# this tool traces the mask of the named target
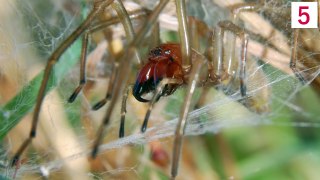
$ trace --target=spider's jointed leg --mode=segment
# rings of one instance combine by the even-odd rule
[[[85,83],[85,74],[86,54],[89,35],[94,32],[105,28],[113,24],[117,23],[122,22],[123,26],[126,31],[130,31],[130,24],[124,22],[123,19],[130,18],[135,19],[146,15],[144,10],[138,10],[130,13],[130,17],[129,17],[124,14],[118,17],[111,17],[105,21],[99,22],[95,24],[94,23],[100,13],[101,14],[105,9],[105,8],[112,4],[115,0],[105,0],[101,1],[96,1],[93,9],[88,15],[84,21],[64,42],[55,50],[49,59],[45,69],[44,75],[40,87],[36,103],[29,137],[24,141],[15,154],[12,160],[11,164],[12,166],[17,165],[22,154],[26,149],[32,141],[32,140],[36,135],[38,121],[41,107],[45,94],[49,78],[54,65],[58,62],[60,57],[73,42],[77,39],[84,33],[83,42],[81,56],[80,81],[79,85],[69,99],[69,103],[70,102],[74,101],[77,95],[81,90]],[[119,1],[113,4],[114,8],[120,6]]]
[[[223,43],[224,33],[225,31],[229,31],[233,33],[240,38],[241,42],[240,55],[239,67],[240,65],[240,72],[239,76],[240,80],[240,93],[242,97],[246,97],[246,60],[248,41],[248,36],[243,29],[229,21],[220,21],[218,24],[217,30],[218,42],[217,48],[218,54],[217,53],[218,59],[218,69],[217,67],[218,73],[222,74],[222,70],[224,73],[223,66],[223,48],[224,50]]]
[[[112,95],[113,86],[116,76],[117,72],[118,74],[118,70],[119,66],[117,62],[116,64],[115,61],[112,69],[112,73],[110,78],[108,87],[105,98],[104,98],[96,103],[97,104],[93,105],[92,110],[97,110],[104,106],[107,102],[107,101],[111,99]]]
[[[125,120],[125,116],[127,111],[126,108],[126,104],[129,92],[131,90],[131,86],[128,86],[126,89],[122,99],[121,112],[121,118],[119,132],[119,138],[125,137],[124,136],[124,130]]]
[[[184,60],[182,63],[182,65],[185,70],[189,70],[191,66],[191,45],[189,31],[187,19],[187,15],[186,10],[185,0],[175,0],[176,6],[177,17],[179,26],[179,36],[181,40],[181,47],[182,57]]]
[[[70,97],[69,96],[68,102],[71,103],[75,100],[78,94],[79,94],[86,82],[86,63],[87,57],[86,59],[87,54],[87,50],[89,34],[90,33],[86,32],[83,37],[82,44],[81,56],[80,65],[80,81],[78,86],[74,91]]]
[[[103,29],[103,27],[93,27],[93,28],[87,31],[84,36],[81,55],[80,79],[79,85],[78,86],[70,97],[68,101],[70,103],[72,103],[76,98],[85,84],[86,82],[85,72],[86,70],[86,58],[88,42],[88,38],[89,34],[91,34],[99,30]],[[134,32],[132,24],[128,13],[125,8],[123,4],[120,0],[114,0],[112,4],[111,5],[115,11],[116,11],[120,21],[122,24],[126,33],[126,37],[127,37],[129,41],[132,41],[135,35]],[[110,82],[108,91],[106,97],[96,104],[93,108],[93,110],[96,110],[100,108],[110,99],[112,90],[110,87],[112,84],[112,82]],[[141,62],[139,53],[136,50],[135,55],[139,63]],[[115,75],[113,72],[111,79],[112,80],[114,79]],[[117,65],[114,65],[114,69],[117,70]]]
[[[125,52],[119,58],[120,65],[119,66],[119,72],[116,76],[117,82],[116,80],[113,89],[114,94],[112,95],[109,108],[108,108],[104,119],[97,133],[97,137],[93,145],[93,149],[91,155],[92,159],[96,157],[98,152],[98,148],[102,140],[106,126],[109,124],[111,116],[120,94],[123,94],[123,91],[128,80],[132,65],[132,56],[134,56],[137,47],[139,46],[149,30],[153,27],[160,13],[167,4],[169,0],[161,0],[158,4],[145,22],[144,26],[140,29],[133,41],[129,43],[129,45],[125,48]]]
[[[96,17],[108,6],[112,3],[112,0],[109,0],[101,2],[95,4],[93,9],[89,14],[84,22],[65,40],[55,51],[51,56],[49,59],[45,69],[43,79],[41,83],[37,99],[33,116],[32,125],[29,136],[23,143],[18,150],[14,156],[11,164],[12,166],[16,165],[19,161],[21,155],[29,145],[34,137],[36,136],[37,126],[41,107],[45,94],[49,77],[50,77],[53,67],[58,61],[61,56],[72,43],[88,28]]]
[[[113,87],[116,79],[117,74],[119,70],[119,63],[113,61],[113,64],[111,76],[109,82],[108,87],[105,98],[104,98],[96,103],[97,104],[93,105],[92,110],[97,110],[104,106],[111,98],[112,96]],[[143,10],[137,10],[139,11],[130,12],[129,15],[129,19],[136,19],[147,16],[146,15],[146,12]],[[129,39],[133,39],[134,33],[130,33],[131,31],[132,26],[128,23],[123,23],[124,29],[127,31],[126,32],[126,36],[129,36]],[[90,30],[92,33],[98,31],[107,27],[109,25],[106,23],[101,23],[94,27]],[[139,53],[136,50],[135,55],[135,56],[138,60],[138,64],[139,63],[141,62]],[[130,30],[127,30],[125,29],[129,29]]]
[[[160,84],[157,86],[155,94],[154,93],[153,97],[149,103],[149,106],[146,115],[144,119],[143,124],[141,127],[141,132],[143,133],[145,132],[147,128],[148,120],[149,118],[154,105],[161,95],[161,93],[163,93],[164,88],[168,85],[173,84],[177,85],[178,84],[182,84],[183,82],[183,80],[181,79],[172,79],[166,78],[162,80]]]
[[[178,121],[175,132],[174,143],[172,164],[171,171],[171,179],[175,179],[176,175],[177,176],[180,158],[181,152],[183,135],[184,135],[186,127],[186,123],[188,115],[190,109],[192,109],[191,104],[191,100],[198,82],[199,80],[200,73],[201,67],[206,63],[201,60],[199,61],[195,61],[192,65],[191,73],[190,74],[189,81],[187,89],[187,94],[184,100],[183,106],[181,108]]]

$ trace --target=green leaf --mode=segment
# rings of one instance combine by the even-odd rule
[[[12,99],[0,110],[0,140],[2,140],[13,127],[20,122],[20,121],[27,113],[31,111],[35,104],[38,93],[43,76],[43,71],[32,80]],[[81,44],[81,40],[77,40],[77,41],[73,43],[61,57],[57,64],[54,67],[47,86],[47,92],[51,90],[58,85],[60,81],[73,66],[78,62],[80,55]]]

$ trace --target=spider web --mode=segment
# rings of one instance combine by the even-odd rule
[[[112,122],[108,128],[104,143],[99,150],[102,155],[100,166],[106,168],[96,173],[90,171],[87,159],[91,149],[96,130],[100,123],[108,104],[98,111],[91,111],[90,107],[104,96],[111,70],[109,60],[110,56],[105,50],[110,45],[102,40],[92,40],[88,61],[88,86],[73,105],[65,102],[79,82],[79,68],[76,64],[79,57],[81,41],[76,41],[62,57],[55,70],[55,75],[52,79],[52,86],[56,86],[46,97],[42,109],[38,134],[19,169],[8,168],[10,157],[15,150],[27,136],[31,121],[29,110],[19,110],[20,105],[34,106],[33,96],[39,92],[29,82],[39,83],[38,75],[44,68],[46,60],[56,48],[81,22],[89,7],[85,1],[47,1],[39,0],[31,2],[19,0],[5,3],[6,11],[0,11],[4,13],[0,26],[1,43],[0,47],[1,105],[1,132],[7,132],[19,116],[24,117],[20,124],[9,133],[1,144],[2,152],[0,166],[1,177],[39,177],[49,175],[55,178],[110,178],[137,179],[148,178],[155,174],[159,177],[170,172],[153,165],[149,154],[155,143],[160,144],[161,148],[170,155],[172,151],[172,140],[186,88],[179,89],[173,96],[162,98],[151,113],[149,128],[145,134],[138,133],[147,107],[130,97],[127,104],[126,137],[118,139],[120,103],[118,103]],[[202,106],[195,109],[189,114],[185,141],[179,175],[193,179],[203,170],[208,177],[225,179],[235,177],[251,178],[266,177],[279,178],[285,175],[275,173],[274,168],[285,169],[289,172],[298,171],[303,178],[316,179],[319,174],[317,170],[320,166],[320,159],[318,154],[320,118],[319,109],[319,92],[312,88],[317,86],[320,68],[317,58],[319,54],[318,45],[319,32],[315,30],[303,30],[299,48],[305,50],[299,55],[300,71],[308,83],[302,84],[293,76],[288,67],[290,56],[290,18],[283,9],[290,7],[289,1],[267,1],[262,12],[249,14],[243,13],[240,24],[263,38],[253,38],[249,40],[247,78],[248,100],[240,96],[237,79],[230,85],[215,89],[210,89]],[[228,1],[211,1],[203,0],[193,2],[188,9],[189,14],[202,20],[211,28],[229,16],[228,11],[220,6],[228,6]],[[213,134],[218,136],[222,134],[224,141],[228,143],[232,151],[233,163],[229,164],[230,168],[237,166],[236,171],[222,170],[224,161],[220,159],[221,165],[211,166],[206,160],[217,162],[219,158],[212,158],[209,138],[214,139]],[[177,23],[174,6],[169,4],[167,10],[160,15],[161,41],[173,41],[177,36]],[[151,9],[155,6],[154,1],[137,1],[125,4],[128,9],[139,7],[136,3]],[[6,110],[11,99],[18,94],[18,99],[10,111]],[[114,35],[121,40],[125,39],[120,25],[113,26],[121,33]],[[201,96],[202,90],[198,87],[193,103]],[[188,172],[188,167],[197,164],[197,169],[194,173]],[[189,151],[193,152],[191,159],[184,158]],[[225,158],[229,153],[218,152]],[[260,16],[252,22],[250,17]],[[298,177],[288,173],[285,177]],[[279,159],[278,163],[268,159]],[[116,46],[119,41],[114,41],[112,45]],[[263,26],[258,29],[255,24]],[[99,35],[91,37],[99,39]],[[269,176],[270,172],[276,175]],[[288,23],[280,23],[281,20]],[[273,12],[267,10],[271,8]]]

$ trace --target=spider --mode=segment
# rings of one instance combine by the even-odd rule
[[[237,75],[224,70],[223,49],[223,42],[225,31],[229,31],[239,38],[241,42],[239,67],[240,91],[241,96],[246,97],[246,59],[249,36],[248,32],[231,21],[221,21],[214,31],[212,36],[216,45],[212,45],[216,50],[216,62],[214,63],[207,57],[199,53],[190,46],[190,38],[186,14],[185,0],[176,0],[177,14],[179,25],[180,44],[170,43],[160,45],[151,50],[146,64],[142,66],[133,88],[132,93],[137,100],[141,102],[149,102],[149,107],[140,132],[146,132],[148,120],[154,104],[158,101],[161,96],[171,95],[179,86],[186,86],[187,95],[181,108],[179,119],[175,133],[171,175],[172,180],[177,176],[182,143],[184,133],[188,114],[191,108],[191,100],[196,86],[215,86],[231,76]],[[106,97],[93,106],[93,110],[97,110],[110,100],[109,108],[108,108],[102,124],[98,130],[91,155],[94,159],[97,155],[99,146],[108,124],[116,103],[120,96],[124,94],[123,98],[121,118],[121,123],[119,133],[120,138],[124,136],[124,126],[126,97],[128,96],[128,90],[124,92],[126,86],[133,62],[133,56],[137,57],[139,64],[142,64],[137,50],[147,32],[153,27],[161,11],[165,7],[169,0],[161,0],[159,3],[149,15],[142,29],[135,35],[132,28],[131,19],[140,16],[146,16],[146,13],[136,12],[132,13],[128,13],[120,0],[96,0],[93,9],[85,20],[55,51],[49,58],[39,92],[34,112],[31,130],[29,136],[20,147],[14,156],[12,161],[12,165],[16,165],[21,155],[36,136],[39,114],[45,94],[45,90],[54,64],[56,64],[63,53],[77,38],[83,34],[83,43],[81,57],[80,80],[79,85],[72,94],[68,101],[73,102],[83,87],[86,82],[85,75],[85,70],[87,46],[90,33],[101,29],[114,23],[121,22],[125,28],[129,43],[124,52],[118,59],[119,65],[114,65],[109,86]],[[296,29],[293,34],[293,42],[290,66],[293,71],[300,80],[304,82],[303,78],[296,68],[296,56],[297,38],[300,32]],[[96,24],[91,23],[110,5],[115,9],[119,17],[110,19],[105,22],[100,22]],[[234,8],[234,12],[238,13],[243,10],[257,10],[260,8],[253,4],[243,4]],[[144,95],[153,91],[153,95],[151,99],[146,99]]]

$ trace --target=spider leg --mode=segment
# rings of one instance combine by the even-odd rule
[[[119,134],[119,138],[125,137],[124,136],[124,132],[125,116],[127,111],[126,108],[126,104],[129,92],[131,88],[131,86],[129,86],[127,87],[122,99],[121,112],[121,118],[120,125]]]
[[[241,96],[244,97],[246,96],[246,90],[247,92],[246,85],[246,58],[247,52],[248,40],[248,36],[244,33],[240,35],[241,43],[241,53],[240,70],[240,86]]]
[[[104,106],[107,102],[107,101],[111,99],[112,95],[112,89],[114,85],[115,77],[116,79],[116,74],[118,73],[119,65],[118,63],[114,62],[113,65],[113,70],[110,79],[107,92],[105,98],[96,103],[92,108],[92,110],[97,110]],[[146,15],[146,12],[143,10],[137,10],[139,11],[134,11],[129,13],[129,19],[136,19],[147,16]],[[94,27],[89,31],[92,33],[101,30],[107,27],[108,25],[108,23],[100,23]],[[132,26],[128,25],[128,23],[123,23],[124,28],[126,31],[126,36],[129,36],[129,39],[131,39],[134,37],[134,33],[128,33],[132,31],[130,30],[126,30],[127,29],[132,29]],[[140,59],[140,54],[139,56],[138,52],[134,52],[136,53],[135,55],[139,61],[137,62],[142,62],[138,59]]]
[[[113,4],[112,2],[112,7],[116,10],[117,14],[120,19],[120,21],[122,24],[126,33],[126,37],[127,37],[129,42],[132,42],[135,37],[135,33],[129,16],[128,13],[125,8],[121,0],[114,0]],[[141,58],[139,54],[139,51],[135,51],[134,54],[137,60],[139,65],[142,63]]]
[[[116,76],[116,75],[118,72],[119,67],[118,63],[116,63],[114,62],[112,73],[110,78],[107,92],[105,98],[96,103],[92,108],[92,110],[97,110],[104,106],[107,102],[107,101],[111,99],[112,95],[112,90],[113,86]]]
[[[199,41],[200,37],[199,33],[200,33],[198,29],[199,28],[197,22],[198,24],[198,21],[194,19],[196,18],[190,17],[188,19],[189,25],[188,23],[190,30],[190,34],[192,34],[191,41],[192,43],[191,48],[196,50],[199,51],[200,49],[200,43]]]
[[[230,7],[230,10],[232,14],[232,22],[235,23],[236,23],[237,20],[238,22],[239,15],[241,12],[256,11],[260,10],[262,6],[263,2],[261,1],[262,2],[248,3],[241,3],[235,4]]]
[[[86,32],[83,37],[82,44],[81,54],[80,61],[80,81],[78,86],[74,91],[70,97],[69,96],[68,102],[71,103],[75,100],[77,96],[85,84],[86,82],[86,63],[87,57],[86,59],[87,54],[87,50],[89,34],[90,33]]]
[[[20,157],[32,141],[32,139],[36,137],[37,125],[38,123],[41,106],[45,95],[48,82],[53,66],[58,62],[60,57],[73,42],[85,31],[89,28],[96,17],[107,7],[114,1],[112,0],[108,0],[104,1],[95,2],[93,10],[89,14],[82,24],[58,47],[50,57],[46,66],[44,73],[43,79],[41,83],[34,111],[30,133],[28,138],[24,141],[15,154],[11,162],[12,166],[16,165],[19,161]],[[119,22],[118,18],[114,19],[104,25],[108,25]]]
[[[117,82],[116,80],[114,86],[113,91],[113,95],[111,99],[109,108],[108,109],[101,125],[97,133],[97,137],[94,143],[93,148],[91,155],[92,158],[95,158],[97,154],[99,145],[100,145],[106,126],[109,124],[111,116],[118,99],[120,93],[121,94],[122,94],[128,79],[130,73],[132,68],[132,57],[134,54],[138,45],[140,45],[143,39],[152,26],[154,25],[160,13],[166,5],[167,4],[169,0],[161,0],[154,10],[145,22],[144,26],[140,29],[133,41],[129,43],[128,47],[126,47],[125,52],[127,53],[122,54],[119,58],[117,62],[120,62],[119,71],[116,76]]]
[[[218,47],[217,45],[218,51],[218,73],[222,71],[223,70],[219,69],[223,67],[219,61],[223,62],[223,43],[224,31],[229,31],[233,33],[240,38],[241,42],[240,55],[240,76],[239,74],[240,82],[240,92],[242,97],[246,97],[246,59],[248,40],[248,36],[243,29],[236,25],[230,21],[220,21],[218,24],[217,30],[218,40]]]
[[[194,62],[192,65],[191,73],[189,79],[187,90],[187,94],[184,100],[183,106],[182,106],[179,117],[175,132],[174,144],[173,153],[173,157],[171,171],[171,179],[175,179],[176,175],[177,176],[179,164],[180,156],[181,152],[183,135],[184,135],[186,126],[186,122],[188,115],[189,109],[192,109],[191,104],[191,99],[193,95],[199,78],[199,74],[202,66],[204,65],[204,61],[199,60]]]
[[[154,105],[156,102],[160,97],[162,92],[166,85],[171,84],[182,84],[183,82],[183,80],[181,79],[174,79],[164,78],[158,86],[157,85],[156,91],[151,100],[149,103],[149,106],[141,128],[141,132],[143,133],[145,132],[147,128],[148,120],[149,118]]]
[[[226,70],[229,75],[233,75],[234,74],[234,70],[237,69],[237,64],[234,63],[234,58],[236,47],[236,36],[233,34],[227,34],[226,41],[226,49],[223,49],[227,51],[224,55],[225,55],[226,67],[227,67]],[[229,19],[236,25],[239,24],[239,16],[241,12],[250,12],[259,11],[261,8],[263,3],[261,2],[257,2],[253,3],[243,3],[235,4],[230,7],[231,16],[233,16]],[[231,78],[230,85],[235,79],[234,77],[232,80]]]
[[[192,16],[189,16],[188,19],[188,23],[190,31],[190,33],[192,36],[190,37],[191,39],[192,44],[191,45],[192,49],[197,51],[200,52],[203,50],[201,49],[202,45],[206,47],[207,47],[211,45],[211,37],[213,36],[213,30],[206,24],[202,21]],[[210,38],[208,38],[209,36]]]
[[[147,43],[151,45],[148,47],[157,47],[160,43],[161,42],[160,37],[160,26],[159,22],[156,22],[156,23],[152,29],[151,35],[150,38],[151,36],[149,43]]]
[[[214,43],[216,42],[216,46],[214,46],[216,50],[216,62],[217,64],[212,67],[215,69],[213,69],[215,76],[218,80],[220,83],[221,81],[222,80],[226,78],[224,77],[228,75],[225,74],[224,68],[223,70],[224,64],[224,59],[223,61],[224,53],[224,45],[223,41],[224,33],[223,28],[219,27],[216,27],[214,35],[215,35],[215,39],[213,39]]]
[[[131,88],[131,86],[129,86],[127,87],[122,99],[121,113],[121,117],[119,133],[119,138],[125,137],[124,136],[125,120],[125,116],[127,111],[126,110],[126,104],[128,96],[128,94]],[[160,42],[160,31],[159,22],[157,22],[152,29],[152,34],[149,43],[151,48],[152,47],[156,47]]]
[[[70,97],[68,101],[70,104],[74,101],[86,82],[86,78],[85,74],[86,68],[86,59],[88,40],[89,34],[90,34],[96,31],[96,29],[94,28],[85,33],[83,40],[82,51],[81,56],[80,77],[80,81],[78,86]],[[132,24],[128,13],[125,8],[123,4],[120,0],[114,0],[114,1],[111,5],[116,12],[123,26],[126,33],[126,36],[130,42],[133,40],[135,35],[134,32]],[[103,106],[110,98],[110,88],[107,92],[106,98],[103,99],[99,102],[93,107],[93,110],[97,110]],[[135,55],[137,59],[139,64],[141,64],[141,59],[139,54],[138,51],[135,51]],[[112,87],[112,80],[109,84],[109,88],[110,87]],[[112,77],[116,76],[114,75],[114,73]],[[117,67],[114,68],[117,69]]]
[[[189,29],[188,27],[186,9],[185,0],[176,0],[176,6],[177,16],[179,27],[179,36],[181,41],[181,45],[182,59],[184,59],[183,63],[182,65],[185,71],[188,71],[190,68],[192,63],[191,62],[191,44],[189,34]]]
[[[298,70],[296,67],[297,61],[297,52],[298,52],[297,48],[298,44],[298,40],[300,29],[294,29],[292,35],[292,43],[291,52],[290,67],[294,73],[295,75],[299,80],[302,84],[306,84],[306,81],[302,75]]]

